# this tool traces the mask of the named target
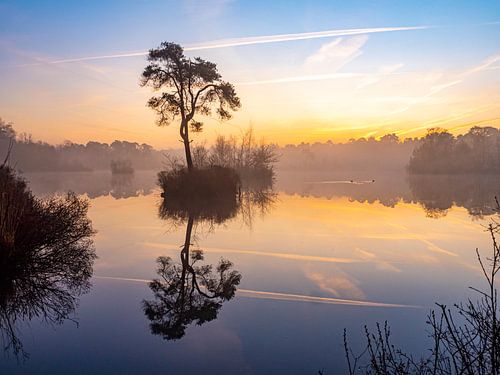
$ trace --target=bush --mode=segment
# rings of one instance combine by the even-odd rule
[[[239,191],[240,185],[240,178],[234,169],[226,167],[212,166],[207,168],[195,169],[190,171],[185,168],[180,168],[167,171],[163,171],[158,174],[158,183],[164,192],[162,196],[167,197],[184,198],[188,200],[210,200],[225,199],[236,196]]]
[[[497,235],[500,231],[500,224],[494,220],[486,227],[492,242],[492,254],[485,259],[476,248],[479,267],[487,283],[483,290],[473,287],[469,288],[478,293],[479,299],[475,301],[469,298],[464,303],[457,303],[451,308],[437,302],[437,311],[431,310],[427,317],[428,333],[432,343],[427,356],[419,358],[405,352],[394,345],[392,341],[390,328],[387,322],[383,325],[377,324],[375,332],[371,332],[365,325],[366,345],[359,355],[354,353],[348,344],[346,330],[344,330],[344,349],[350,375],[358,374],[403,375],[417,375],[500,374],[500,328],[498,299],[496,278],[500,268],[500,246],[497,240]],[[496,198],[496,211],[500,213],[500,204]]]
[[[2,338],[7,341],[3,347],[13,350],[15,354],[23,353],[22,345],[16,335],[15,322],[39,317],[50,323],[62,323],[76,308],[79,295],[88,291],[90,285],[89,280],[92,274],[95,255],[92,239],[94,232],[90,221],[87,217],[88,202],[73,194],[41,200],[33,196],[25,181],[20,178],[8,167],[1,165],[0,169],[0,329]]]
[[[275,174],[274,169],[274,165],[279,159],[276,146],[271,144],[267,144],[262,141],[258,142],[254,139],[253,130],[250,129],[238,139],[233,137],[227,138],[223,136],[219,136],[212,147],[207,148],[202,144],[193,148],[193,161],[195,166],[199,168],[206,168],[209,166],[218,166],[232,168],[237,172],[243,182],[255,179],[266,181],[273,182]]]

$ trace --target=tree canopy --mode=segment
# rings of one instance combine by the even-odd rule
[[[176,119],[180,117],[180,135],[184,144],[186,155],[186,160],[189,168],[193,167],[189,144],[189,130],[196,132],[202,131],[204,125],[196,116],[209,116],[215,113],[223,121],[231,118],[231,112],[237,110],[241,105],[233,85],[223,80],[215,64],[198,57],[194,58],[185,57],[183,48],[178,44],[167,42],[163,42],[160,47],[149,51],[148,59],[149,63],[143,71],[141,81],[141,86],[149,86],[159,93],[149,99],[148,104],[158,115],[157,123],[161,126],[167,125]]]

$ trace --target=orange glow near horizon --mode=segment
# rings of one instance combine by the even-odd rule
[[[231,120],[222,124],[214,119],[207,119],[203,134],[193,134],[194,141],[211,143],[218,134],[237,135],[252,126],[257,137],[279,145],[331,141],[338,143],[354,138],[380,137],[385,134],[396,133],[402,138],[421,136],[431,127],[443,127],[457,134],[465,132],[472,126],[500,126],[499,75],[500,54],[488,54],[458,67],[449,68],[425,66],[415,70],[414,61],[406,62],[389,59],[381,63],[372,61],[377,55],[368,58],[363,51],[369,47],[376,36],[366,34],[340,37],[318,42],[292,64],[280,59],[280,65],[251,65],[245,47],[196,51],[195,55],[216,62],[223,77],[234,84],[243,106]],[[153,93],[147,88],[139,87],[139,77],[146,63],[143,56],[131,58],[53,63],[48,62],[10,68],[12,75],[6,85],[11,91],[0,103],[0,116],[6,121],[13,122],[17,131],[33,134],[34,139],[56,144],[69,140],[78,143],[93,141],[110,143],[116,139],[150,144],[158,149],[179,147],[178,125],[175,121],[168,127],[160,128],[155,125],[155,115],[146,105],[148,99]],[[259,55],[261,61],[271,58],[263,52]],[[34,99],[26,102],[26,91]],[[253,48],[269,52],[266,46]]]

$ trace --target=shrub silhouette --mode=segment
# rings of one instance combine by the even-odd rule
[[[238,193],[240,185],[240,180],[238,174],[231,168],[216,166],[206,168],[189,170],[185,168],[179,168],[160,172],[158,176],[158,183],[163,190],[165,196],[175,197],[182,200],[183,197],[188,200],[218,199],[219,198],[224,199],[227,197],[234,196]]]
[[[469,299],[464,303],[455,304],[453,310],[442,304],[437,303],[437,312],[433,310],[429,313],[427,321],[433,345],[430,349],[430,356],[422,358],[416,358],[410,354],[405,353],[391,342],[391,333],[387,321],[383,326],[378,323],[375,332],[370,332],[365,325],[366,345],[364,351],[359,355],[355,355],[348,344],[346,331],[344,329],[344,348],[350,375],[358,373],[383,375],[402,374],[426,375],[435,374],[443,375],[456,374],[478,375],[485,374],[500,374],[500,327],[498,317],[499,313],[496,284],[496,276],[500,268],[500,248],[495,237],[500,228],[498,223],[494,221],[486,228],[492,240],[492,255],[484,260],[476,248],[476,253],[481,270],[487,282],[486,290],[482,290],[470,287],[481,296],[476,302]],[[500,211],[500,206],[497,200],[497,211]]]
[[[33,196],[25,181],[18,177],[9,167],[2,165],[0,169],[0,327],[5,350],[26,356],[21,342],[17,336],[16,322],[30,320],[36,317],[52,324],[61,324],[74,311],[78,303],[78,296],[88,291],[90,287],[89,280],[92,274],[95,255],[92,239],[94,232],[90,221],[87,217],[88,202],[72,194],[62,197],[55,197],[41,200]]]

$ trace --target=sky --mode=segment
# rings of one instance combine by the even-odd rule
[[[165,40],[181,44],[190,58],[198,56],[216,63],[224,79],[234,84],[243,104],[230,121],[207,120],[203,133],[195,135],[195,142],[212,142],[217,135],[239,135],[250,127],[267,141],[281,144],[324,141],[344,142],[350,138],[367,137],[395,133],[403,138],[424,135],[427,128],[439,126],[460,134],[475,125],[500,127],[500,1],[340,1],[182,0],[50,1],[0,0],[0,118],[13,123],[17,131],[32,134],[33,138],[51,143],[125,140],[147,143],[159,148],[180,147],[176,124],[160,128],[155,125],[155,114],[145,105],[152,92],[139,84],[139,77],[147,63],[145,53]]]

